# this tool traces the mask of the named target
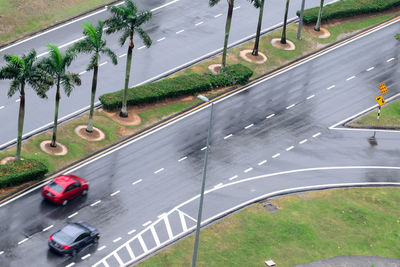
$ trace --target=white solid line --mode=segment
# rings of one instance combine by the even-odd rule
[[[68,218],[71,218],[77,215],[79,213],[77,212],[74,213],[68,216]]]
[[[121,58],[127,55],[126,53],[121,55],[118,57]]]
[[[272,158],[276,158],[280,156],[280,153],[278,153],[274,155],[273,154]]]
[[[131,258],[131,259],[135,259],[135,256],[129,244],[125,244],[127,245],[125,246],[127,251],[128,251],[128,253]]]
[[[130,231],[126,234],[130,235],[135,232],[136,232],[136,229],[134,229]]]
[[[20,102],[20,99],[16,99],[18,100],[15,100],[15,102]]]
[[[245,170],[244,169],[244,173],[247,173],[253,170],[253,168],[249,167],[251,168],[249,168]]]
[[[266,161],[268,160],[264,160],[258,163],[259,167],[260,166],[268,162]]]
[[[218,188],[222,186],[223,184],[224,183],[220,183],[216,185],[215,184],[214,188]]]
[[[285,108],[288,109],[289,109],[295,106],[295,104],[293,104],[291,105],[287,107]]]
[[[370,71],[374,69],[374,67],[371,67],[366,70],[366,71]]]
[[[152,221],[148,221],[143,224],[141,225],[144,227],[145,227],[150,224],[152,223]]]
[[[183,212],[182,213],[179,209],[178,212],[181,222],[182,228],[184,231],[187,231],[188,228],[187,227],[186,220],[185,220]]]
[[[286,147],[286,151],[289,151],[293,149],[294,147],[295,146],[291,146],[287,148]]]
[[[0,251],[0,255],[2,255],[4,252],[5,251]]]
[[[88,254],[82,257],[80,258],[83,260],[84,260],[91,256],[91,254]]]
[[[147,46],[142,46],[137,49],[140,50],[146,47]]]
[[[357,76],[352,76],[348,78],[345,80],[348,81],[353,79]]]
[[[224,140],[225,140],[233,136],[234,135],[230,134],[226,136],[225,135]]]
[[[27,241],[29,238],[26,238],[18,242],[18,246],[19,245]]]
[[[52,228],[54,225],[51,225],[47,227],[42,230],[44,232]]]
[[[203,21],[200,22],[195,24],[195,26],[198,26],[204,23]]]
[[[100,203],[102,201],[100,200],[99,200],[95,202],[90,205],[92,207]]]
[[[184,29],[181,30],[176,32],[176,34],[180,34],[180,33],[184,32]]]
[[[99,67],[103,66],[109,62],[106,61],[102,63],[99,65]]]
[[[106,248],[106,245],[104,245],[99,248],[96,250],[100,251]]]
[[[86,70],[81,72],[80,71],[79,75],[82,75],[86,73],[87,71]]]
[[[201,151],[205,150],[207,147],[203,147],[202,149],[201,147]]]
[[[154,172],[154,174],[156,174],[163,171],[164,169],[165,168],[160,168],[160,169]]]
[[[178,162],[181,162],[185,160],[186,158],[187,160],[187,156],[184,157],[178,160]]]
[[[71,267],[75,265],[75,262],[73,262],[69,264],[64,267]]]
[[[159,218],[163,218],[161,217],[166,216],[166,213],[165,212],[157,216]]]
[[[164,219],[164,221],[168,235],[170,241],[173,237],[174,237],[172,231],[169,221],[168,216],[166,216],[162,219]]]
[[[238,7],[234,7],[233,10],[240,9],[240,6],[236,6]]]
[[[314,93],[312,96],[311,94],[308,98],[307,96],[307,100],[311,99],[311,98],[315,97]]]
[[[134,185],[138,183],[142,182],[142,179],[140,179],[136,181],[131,184]]]
[[[0,106],[0,110],[5,108],[5,106]]]
[[[141,235],[139,235],[138,238],[140,245],[141,243],[142,248],[146,254],[148,251],[148,249]]]
[[[235,175],[231,177],[230,176],[229,180],[233,180],[239,177],[237,176],[239,175]]]
[[[163,37],[157,40],[157,42],[158,42],[162,41],[166,39],[166,37]]]
[[[271,118],[276,115],[274,114],[270,114],[270,115],[265,118],[267,119]]]
[[[155,8],[150,11],[153,12],[157,10],[165,7],[175,3],[180,1],[178,0],[174,0],[170,2]]]
[[[122,260],[119,256],[117,252],[116,253],[115,251],[114,256],[117,261],[119,265],[117,266],[124,266],[124,262]],[[109,267],[108,262],[107,264],[107,262],[103,262],[108,265],[108,266],[105,267]]]
[[[153,224],[150,228],[150,230],[153,236],[154,240],[155,241],[157,246],[161,246],[159,245],[161,244],[157,234],[154,228],[154,226]]]
[[[247,129],[251,128],[251,127],[255,125],[253,124],[249,124],[251,125],[247,125],[247,126],[243,128]]]
[[[319,136],[320,135],[322,134],[319,132],[315,134],[311,137],[315,138]]]
[[[115,239],[114,238],[113,243],[115,243],[122,239],[122,237],[119,237]]]
[[[389,62],[395,59],[396,58],[391,58],[386,61]]]
[[[329,90],[335,87],[335,85],[331,85],[333,86],[330,86],[326,89]]]
[[[307,139],[305,139],[301,141],[300,140],[299,144],[303,144],[309,140]]]
[[[114,196],[119,193],[120,193],[120,190],[119,190],[111,194],[110,195],[110,196]]]
[[[213,17],[216,18],[222,16],[222,13],[218,14]]]

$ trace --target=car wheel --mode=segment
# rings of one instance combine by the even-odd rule
[[[95,237],[94,239],[94,243],[98,243],[99,239],[99,237]]]
[[[87,195],[88,191],[88,189],[87,191],[86,189],[82,191],[82,195],[84,196]]]
[[[75,248],[73,251],[72,249],[71,256],[74,257],[77,255],[77,251]]]
[[[68,200],[65,200],[62,202],[62,206],[65,206],[68,202]]]

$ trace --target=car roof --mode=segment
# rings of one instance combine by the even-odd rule
[[[65,233],[70,236],[75,237],[76,237],[85,232],[89,232],[88,229],[85,228],[76,223],[69,223],[60,230],[61,231]]]
[[[62,175],[57,177],[52,180],[61,186],[65,187],[78,181],[73,178],[67,175]]]

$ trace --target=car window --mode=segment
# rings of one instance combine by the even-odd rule
[[[75,184],[77,184],[77,187],[81,186],[81,182],[75,178],[71,177],[73,178],[71,179],[75,181]]]
[[[89,236],[89,234],[87,233],[82,233],[81,235],[76,238],[75,242],[76,242],[80,241]]]
[[[61,231],[56,232],[53,236],[57,241],[63,244],[69,244],[73,241],[74,237],[67,233],[61,230]]]
[[[51,181],[48,185],[50,188],[58,192],[62,192],[64,188],[63,186],[62,188],[62,186],[58,184],[53,181]]]
[[[79,188],[81,186],[80,183],[74,183],[73,186],[74,184],[74,188]]]
[[[75,188],[73,184],[71,185],[70,185],[66,188],[65,192],[67,192],[73,190]]]

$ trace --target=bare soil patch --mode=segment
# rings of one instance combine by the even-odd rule
[[[86,131],[87,126],[85,125],[78,125],[74,130],[75,133],[80,137],[86,140],[91,141],[100,141],[105,139],[105,135],[104,132],[99,129],[95,127],[93,127],[93,131],[90,133]]]
[[[133,126],[138,125],[141,123],[141,119],[136,110],[133,109],[128,107],[127,111],[128,113],[128,117],[120,117],[120,110],[110,111],[108,111],[102,110],[103,113],[112,119],[120,124],[129,126]]]
[[[331,34],[327,28],[320,27],[320,31],[318,31],[314,30],[314,26],[312,25],[305,25],[304,27],[304,31],[308,34],[314,37],[321,38],[323,39],[326,38],[330,37]]]
[[[296,48],[294,43],[287,39],[286,40],[286,44],[283,44],[279,41],[281,41],[281,38],[273,38],[271,41],[271,43],[274,47],[285,50],[295,50],[295,48]]]
[[[263,54],[264,53],[258,52],[258,56],[253,56],[252,54],[252,50],[249,50],[248,49],[240,51],[240,57],[249,62],[256,64],[262,64],[266,62],[267,61],[267,57]]]
[[[2,165],[4,165],[10,162],[13,162],[15,159],[15,157],[9,156],[4,158],[0,161],[1,166]]]
[[[221,64],[211,64],[213,65],[209,65],[208,68],[213,74],[217,74],[220,73],[221,69]]]
[[[51,144],[51,140],[45,140],[40,143],[40,149],[46,153],[53,155],[58,156],[66,155],[68,152],[68,150],[66,146],[58,142],[56,142],[56,147],[52,147]]]

